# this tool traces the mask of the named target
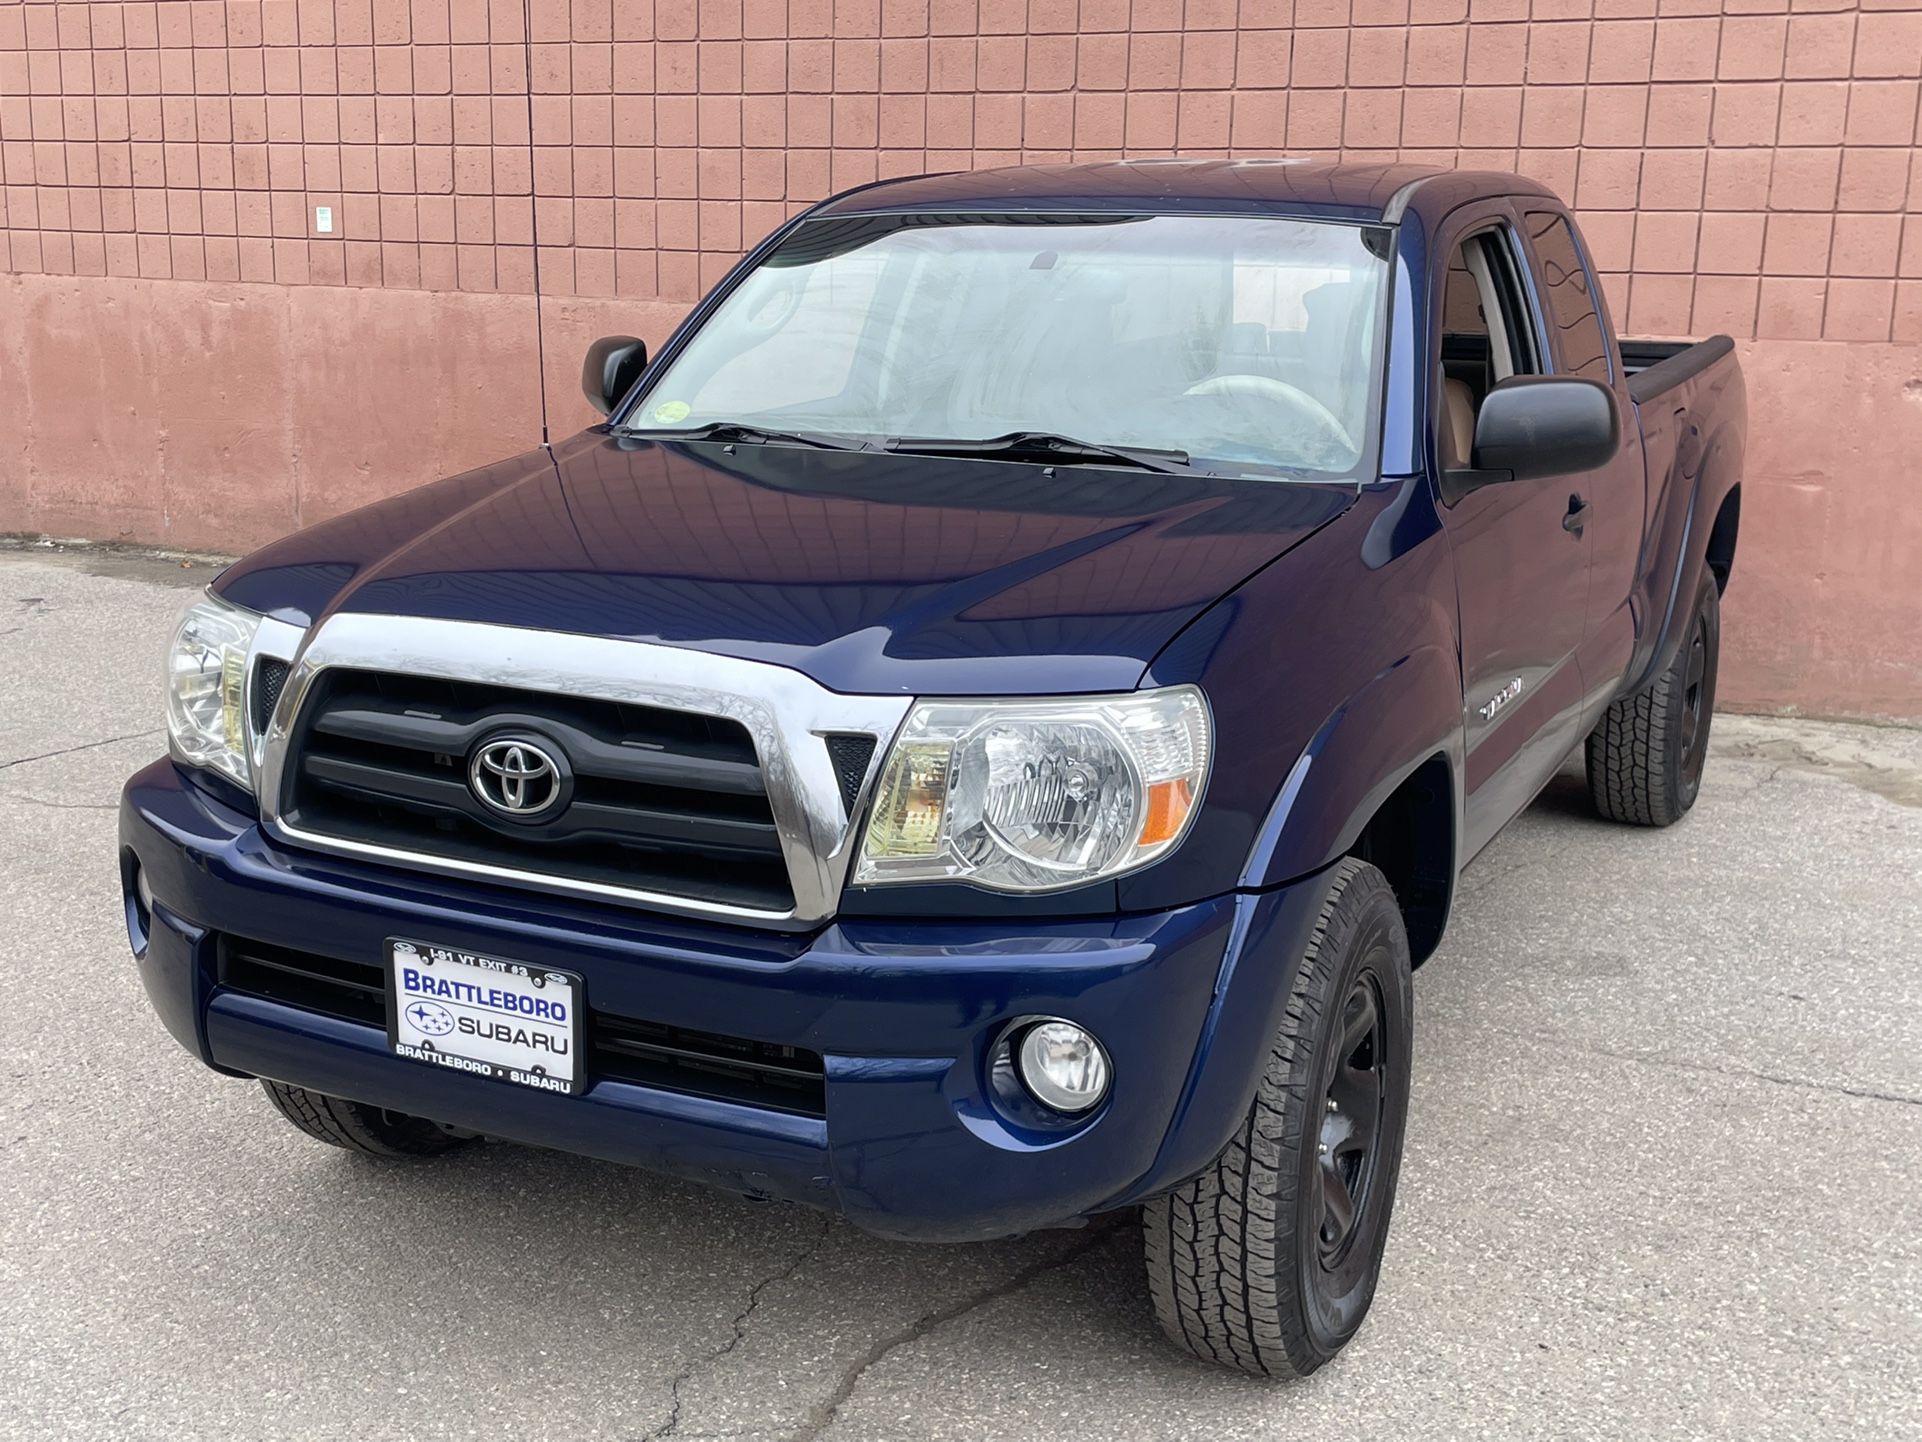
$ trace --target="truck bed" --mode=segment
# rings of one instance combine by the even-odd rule
[[[1680,384],[1734,350],[1734,342],[1728,335],[1717,335],[1697,342],[1670,342],[1620,337],[1617,342],[1632,399],[1641,404]]]

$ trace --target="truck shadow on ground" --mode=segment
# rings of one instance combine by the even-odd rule
[[[1606,821],[1598,815],[1589,794],[1582,757],[1579,749],[1548,782],[1522,815],[1540,821],[1548,818],[1581,822],[1599,829],[1618,829],[1616,823]],[[1472,875],[1472,869],[1464,874]]]
[[[1164,1372],[1185,1396],[1262,1384],[1191,1361],[1162,1341],[1147,1303],[1137,1212],[1115,1212],[1081,1228],[958,1247],[896,1243],[869,1236],[843,1220],[791,1204],[757,1202],[676,1179],[511,1144],[486,1143],[419,1165],[313,1155],[301,1166],[299,1211],[325,1212],[338,1245],[308,1249],[302,1288],[348,1297],[380,1274],[413,1291],[409,1307],[376,1318],[375,1327],[456,1309],[486,1311],[498,1330],[478,1351],[442,1359],[449,1368],[485,1367],[486,1353],[530,1347],[563,1335],[583,1376],[627,1367],[639,1389],[648,1381],[633,1360],[671,1344],[679,1354],[655,1400],[673,1434],[814,1438],[829,1429],[858,1388],[907,1387],[927,1368],[1015,1377],[1036,1364],[1074,1369],[1084,1386]],[[478,1273],[459,1264],[479,1218],[486,1217],[490,1264]]]

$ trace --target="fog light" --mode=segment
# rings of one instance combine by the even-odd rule
[[[1023,1034],[1018,1047],[1018,1069],[1023,1083],[1038,1101],[1057,1112],[1075,1113],[1085,1111],[1102,1101],[1110,1084],[1110,1065],[1104,1050],[1092,1034],[1065,1020],[1046,1020],[1032,1026]]]
[[[154,905],[154,897],[144,869],[136,864],[134,881],[136,897],[140,908],[143,922],[150,923]]]

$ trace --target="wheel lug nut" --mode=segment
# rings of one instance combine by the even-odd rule
[[[1331,1097],[1326,1100],[1326,1108],[1328,1112],[1333,1113],[1339,1110],[1338,1102]]]

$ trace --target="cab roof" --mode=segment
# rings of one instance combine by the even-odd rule
[[[1506,195],[1554,196],[1538,182],[1508,173],[1456,171],[1399,163],[1342,164],[1281,157],[1228,159],[1136,159],[1036,165],[907,177],[866,186],[826,201],[816,214],[845,215],[907,211],[976,210],[1142,209],[1205,212],[1242,211],[1391,224],[1409,207],[1438,215],[1470,199]]]

